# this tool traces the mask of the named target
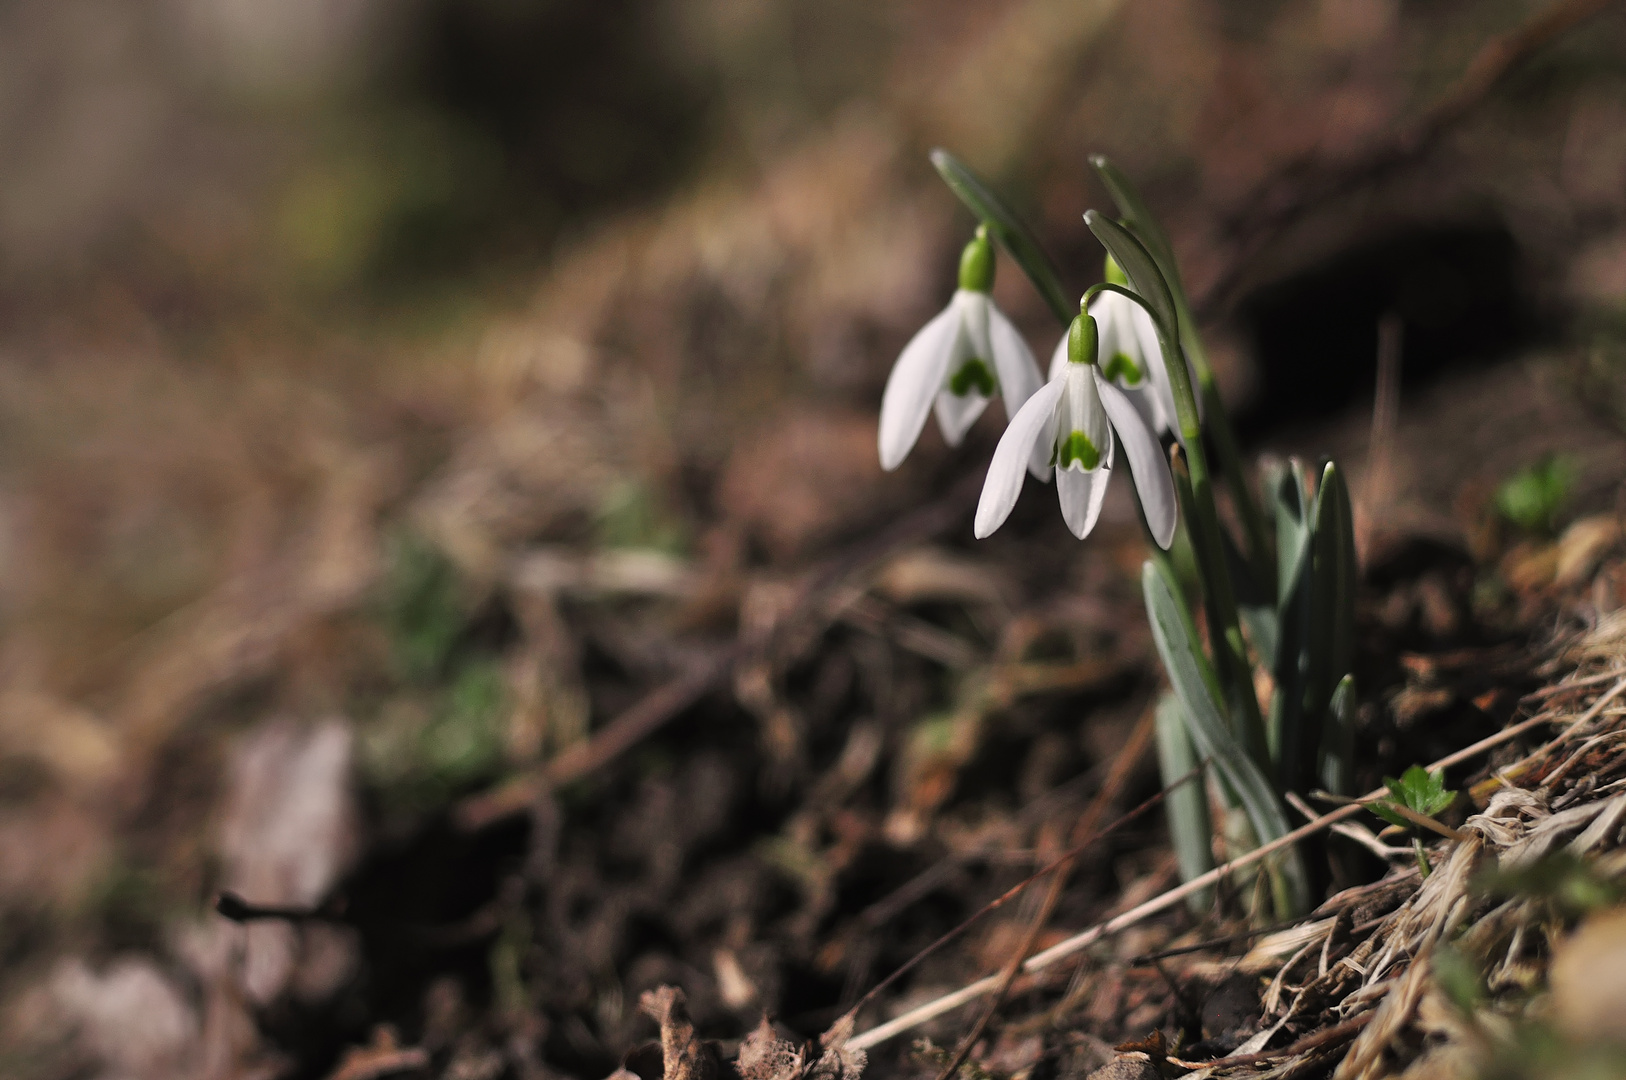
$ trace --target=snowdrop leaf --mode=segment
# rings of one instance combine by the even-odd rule
[[[1089,160],[1117,206],[1121,216],[1165,269],[1166,276],[1173,265],[1173,248],[1168,236],[1127,176],[1104,155],[1092,155]]]
[[[1268,479],[1265,498],[1272,508],[1277,530],[1277,651],[1272,672],[1276,687],[1271,703],[1267,731],[1279,784],[1288,789],[1298,788],[1299,764],[1303,757],[1304,693],[1309,664],[1306,651],[1311,619],[1309,577],[1311,525],[1310,510],[1305,501],[1305,477],[1302,463],[1295,459]]]
[[[1200,778],[1180,785],[1167,793],[1165,803],[1171,838],[1182,880],[1189,881],[1214,867],[1212,843],[1213,832],[1205,787]],[[1175,694],[1167,692],[1160,697],[1155,714],[1158,759],[1162,784],[1166,789],[1186,776],[1200,764],[1188,733],[1184,710]],[[1208,911],[1212,902],[1212,890],[1203,890],[1188,898],[1187,904],[1192,913],[1200,916]]]
[[[1237,740],[1226,721],[1216,677],[1198,642],[1197,631],[1185,602],[1166,569],[1149,560],[1142,569],[1143,590],[1155,644],[1187,721],[1189,733],[1198,753],[1215,765],[1229,796],[1243,809],[1259,843],[1267,843],[1289,832],[1285,812],[1268,778]],[[1279,915],[1287,916],[1304,910],[1308,900],[1308,880],[1296,849],[1289,848],[1267,862]]]
[[[1354,724],[1357,701],[1354,677],[1346,674],[1340,681],[1332,696],[1323,727],[1318,771],[1322,787],[1329,793],[1348,795],[1353,786]]]
[[[1351,506],[1340,469],[1330,462],[1324,468],[1309,518],[1312,526],[1298,586],[1303,593],[1303,654],[1299,663],[1301,678],[1301,735],[1293,740],[1293,756],[1281,758],[1279,771],[1282,784],[1295,786],[1305,771],[1314,768],[1322,740],[1326,737],[1331,699],[1338,682],[1351,670],[1353,658],[1355,565]]]
[[[1177,320],[1173,297],[1166,280],[1155,259],[1143,244],[1124,226],[1094,210],[1085,213],[1086,223],[1097,238],[1124,270],[1135,293],[1146,300],[1171,348],[1177,348]]]
[[[1063,325],[1068,325],[1076,313],[1076,301],[1070,298],[1053,265],[1031,232],[1008,206],[974,173],[961,161],[944,149],[934,149],[930,155],[931,161],[946,184],[977,218],[988,227],[990,233],[1018,264]]]

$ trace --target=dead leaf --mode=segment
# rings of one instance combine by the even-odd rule
[[[337,1069],[329,1075],[328,1080],[375,1080],[398,1073],[427,1068],[429,1061],[428,1051],[421,1047],[399,1047],[394,1030],[387,1025],[380,1025],[374,1029],[372,1043],[366,1047],[353,1047],[346,1051]]]
[[[862,1050],[849,1049],[847,1045],[853,1034],[855,1023],[855,1016],[851,1011],[839,1018],[831,1028],[821,1036],[820,1042],[825,1051],[808,1072],[809,1080],[859,1080],[867,1064],[867,1054]]]
[[[692,1023],[687,1016],[685,994],[676,987],[662,986],[641,996],[640,1007],[660,1024],[664,1080],[715,1080],[721,1072],[719,1056],[714,1045],[702,1042],[695,1037]]]
[[[760,1023],[743,1041],[740,1047],[735,1067],[742,1080],[796,1080],[801,1076],[804,1064],[804,1055],[800,1049],[788,1041],[779,1039],[765,1014]]]

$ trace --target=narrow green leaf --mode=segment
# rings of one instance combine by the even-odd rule
[[[1272,673],[1275,683],[1269,718],[1270,747],[1279,785],[1286,790],[1298,789],[1300,763],[1303,757],[1304,689],[1307,665],[1306,643],[1311,619],[1309,577],[1311,530],[1304,498],[1305,477],[1302,464],[1294,458],[1275,474],[1266,495],[1273,507],[1277,536],[1277,602],[1278,646]]]
[[[1168,275],[1173,264],[1173,247],[1168,236],[1128,177],[1107,157],[1098,154],[1090,157],[1090,161],[1118,208],[1120,215],[1140,238],[1148,249],[1163,265],[1164,274]]]
[[[1358,568],[1353,526],[1353,512],[1347,484],[1335,463],[1329,462],[1323,474],[1321,498],[1334,500],[1335,504],[1336,533],[1334,575],[1335,579],[1334,600],[1332,609],[1331,676],[1335,680],[1352,671],[1354,662],[1355,620],[1355,605],[1358,582]]]
[[[1324,790],[1335,794],[1348,795],[1353,789],[1354,729],[1357,703],[1356,689],[1353,675],[1346,674],[1340,681],[1332,696],[1322,733],[1318,773]]]
[[[1182,880],[1189,881],[1213,868],[1213,832],[1205,786],[1200,779],[1182,784],[1168,793],[1165,802],[1170,834]],[[1191,743],[1182,707],[1173,693],[1165,693],[1159,700],[1155,713],[1158,757],[1163,786],[1168,787],[1189,774],[1200,762]],[[1194,915],[1205,915],[1212,906],[1212,891],[1204,889],[1187,898],[1187,905]]]
[[[1327,721],[1328,709],[1336,683],[1352,668],[1355,567],[1351,506],[1340,469],[1330,461],[1324,468],[1315,501],[1310,549],[1310,600],[1303,693],[1303,716],[1306,727],[1304,749],[1308,756],[1299,767],[1311,768]]]
[[[979,221],[987,225],[990,233],[1013,258],[1063,325],[1067,326],[1078,313],[1077,302],[1062,285],[1058,272],[1032,233],[1009,207],[966,165],[946,150],[939,148],[931,152],[930,159],[944,181]]]
[[[1174,301],[1167,282],[1155,259],[1143,243],[1122,225],[1094,210],[1085,213],[1086,222],[1092,232],[1124,270],[1135,292],[1146,299],[1159,326],[1159,333],[1169,347],[1165,349],[1165,362],[1171,367],[1178,352],[1178,323]]]
[[[1248,486],[1239,447],[1218,393],[1201,337],[1193,317],[1171,241],[1157,219],[1127,176],[1103,155],[1093,155],[1090,160],[1113,199],[1122,218],[1155,259],[1167,284],[1176,316],[1170,331],[1194,366],[1207,416],[1207,427],[1217,453],[1223,475],[1242,519],[1252,562],[1262,572],[1269,562],[1264,528],[1256,501]]]
[[[1221,530],[1226,565],[1234,585],[1239,615],[1261,664],[1272,671],[1275,667],[1279,634],[1279,625],[1274,600],[1274,582],[1265,583],[1259,582],[1255,569],[1227,531]]]
[[[1143,567],[1143,590],[1155,643],[1187,721],[1189,733],[1199,753],[1216,767],[1229,793],[1245,811],[1259,841],[1265,844],[1286,834],[1289,829],[1284,809],[1268,778],[1233,735],[1225,719],[1214,674],[1199,645],[1195,625],[1173,581],[1150,560]],[[1308,899],[1308,883],[1297,849],[1288,848],[1268,862],[1278,915],[1288,917],[1304,910]]]

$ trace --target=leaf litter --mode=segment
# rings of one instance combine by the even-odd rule
[[[860,414],[835,401],[788,403],[761,359],[800,342],[827,398],[873,390],[848,368],[925,305],[927,253],[951,231],[901,181],[894,132],[847,122],[721,216],[707,203],[608,230],[526,314],[494,329],[479,350],[483,382],[342,414],[303,385],[244,405],[192,369],[164,383],[163,424],[98,440],[106,490],[44,474],[18,543],[56,571],[31,603],[104,607],[107,625],[144,627],[114,652],[74,647],[65,674],[37,641],[8,652],[6,809],[0,863],[7,941],[5,1070],[29,1077],[555,1077],[717,1075],[856,1078],[864,1034],[1003,965],[1035,922],[1037,897],[995,912],[852,1018],[846,1011],[883,977],[1051,859],[1156,695],[1145,621],[1131,578],[1141,554],[1132,508],[1117,504],[1085,552],[1018,506],[1015,535],[973,548],[951,480],[985,444],[920,462],[926,507],[879,475]],[[973,1076],[1309,1075],[1562,1073],[1610,1056],[1606,977],[1617,951],[1622,762],[1616,675],[1626,643],[1619,519],[1598,493],[1618,483],[1618,450],[1573,409],[1506,371],[1450,387],[1463,404],[1412,403],[1396,434],[1396,488],[1373,530],[1361,616],[1363,725],[1370,785],[1515,724],[1537,723],[1451,779],[1472,803],[1436,811],[1465,839],[1429,842],[1435,872],[1423,881],[1402,850],[1327,841],[1330,899],[1298,926],[1260,928],[1239,917],[1250,888],[1240,873],[1220,884],[1225,911],[1133,921],[1061,963],[1021,976],[964,1068]],[[189,578],[162,622],[115,610],[84,538],[154,490],[206,490],[223,570],[211,588]],[[1157,900],[1175,879],[1160,827],[1147,823],[1085,852],[1036,948]],[[951,1013],[870,1051],[872,1076],[935,1070],[970,1025]],[[1489,511],[1512,455],[1558,461],[1582,474],[1536,492],[1526,537]],[[1202,159],[1221,186],[1263,168],[1269,156],[1240,137]],[[983,51],[999,58],[1045,25],[1045,5],[1025,5]],[[1313,112],[1226,107],[1314,145]],[[182,537],[157,546],[181,569],[206,562]],[[1264,84],[1257,57],[1234,55],[1240,85]],[[240,893],[235,922],[209,910],[220,889]],[[1570,497],[1588,513],[1551,538]],[[958,115],[936,88],[915,108]],[[1149,763],[1124,800],[1155,794]],[[788,311],[782,326],[751,322],[755,310]],[[978,153],[1002,150],[956,120]],[[658,1026],[659,1060],[639,1051]]]

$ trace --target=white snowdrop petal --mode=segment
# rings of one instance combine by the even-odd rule
[[[1068,353],[1068,342],[1069,334],[1065,331],[1052,352],[1048,369],[1047,380],[1053,380],[1060,376],[1065,369],[1065,365],[1069,362]]]
[[[1075,468],[1057,469],[1057,490],[1064,519],[1070,531],[1079,539],[1084,539],[1092,531],[1097,520],[1112,471],[1109,464],[1088,472]]]
[[[883,469],[892,470],[901,464],[917,440],[936,396],[943,383],[959,332],[959,313],[951,304],[926,324],[906,345],[890,374],[882,397],[878,441],[879,456]]]
[[[991,300],[988,305],[989,326],[994,366],[1000,386],[1007,417],[1014,417],[1021,407],[1041,386],[1042,382],[1036,359],[1018,330]],[[1042,481],[1049,478],[1049,450],[1036,441],[1028,466],[1030,473]]]
[[[1008,417],[1013,416],[1042,384],[1037,362],[1021,334],[996,305],[990,302],[988,306],[989,328],[993,364],[1000,386]]]
[[[1064,388],[1062,380],[1047,383],[1033,394],[1011,420],[997,446],[989,467],[975,517],[974,534],[979,539],[987,537],[1005,521],[1017,501],[1034,444],[1048,431],[1053,431],[1053,415]]]
[[[968,356],[974,356],[991,365],[993,358],[993,350],[990,335],[991,312],[993,305],[988,294],[973,290],[959,289],[954,296],[950,305],[959,310],[962,324],[967,337]]]
[[[1149,428],[1155,432],[1167,429],[1162,426],[1162,413],[1155,387],[1144,386],[1133,389],[1119,388],[1135,407]]]
[[[945,441],[951,446],[958,446],[963,440],[966,433],[979,417],[988,404],[990,399],[976,392],[958,396],[946,390],[940,390],[935,400],[934,410]]]
[[[1172,542],[1177,518],[1175,490],[1166,457],[1160,443],[1123,392],[1103,379],[1097,378],[1097,386],[1103,406],[1122,441],[1136,489],[1154,540],[1166,551]]]

